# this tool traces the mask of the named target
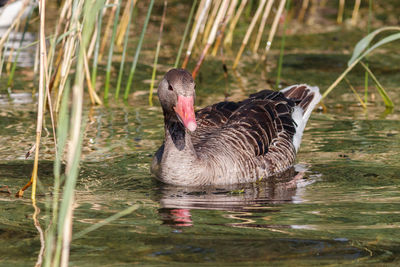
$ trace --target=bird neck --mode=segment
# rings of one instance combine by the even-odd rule
[[[175,114],[174,116],[165,117],[165,145],[171,147],[171,149],[183,152],[192,151],[195,155],[195,153],[191,138],[190,133],[178,119]]]
[[[158,176],[161,176],[163,181],[167,183],[184,185],[191,184],[195,178],[202,172],[202,165],[193,146],[190,133],[177,118],[175,119],[168,119],[166,116],[165,125],[165,139],[160,160],[160,165],[165,167],[160,169]]]

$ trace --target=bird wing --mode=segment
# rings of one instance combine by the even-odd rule
[[[193,143],[195,146],[199,143],[206,141],[210,134],[212,134],[219,130],[228,120],[231,115],[242,105],[236,102],[229,102],[227,101],[214,104],[206,107],[196,112],[196,116],[197,128],[195,132],[191,133]]]
[[[261,156],[267,154],[271,145],[279,146],[281,141],[286,139],[291,141],[295,132],[295,124],[291,115],[295,103],[287,98],[280,92],[268,90],[264,90],[250,96],[248,99],[240,102],[221,102],[207,107],[196,112],[196,119],[198,123],[198,128],[192,135],[192,140],[195,147],[204,146],[209,143],[210,139],[217,140],[219,139],[229,146],[229,142],[233,148],[249,151],[255,156]],[[290,146],[290,142],[285,142],[285,146]]]
[[[233,112],[221,130],[221,135],[230,137],[229,139],[235,138],[239,139],[244,149],[252,151],[254,156],[262,156],[268,153],[272,147],[280,146],[283,141],[287,150],[293,150],[290,146],[293,136],[296,132],[295,125],[292,114],[295,103],[285,97],[282,93],[268,90],[264,90],[250,96],[249,98],[242,102],[239,108]]]

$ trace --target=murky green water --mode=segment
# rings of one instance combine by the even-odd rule
[[[338,109],[332,108],[325,114],[314,113],[305,133],[296,169],[305,172],[304,177],[295,181],[248,187],[242,193],[223,188],[193,191],[164,185],[155,181],[149,173],[149,165],[152,156],[162,139],[162,119],[159,107],[149,108],[142,103],[135,107],[119,105],[108,109],[98,108],[91,111],[85,139],[84,157],[78,187],[74,227],[77,232],[135,203],[140,203],[140,208],[131,214],[72,242],[71,266],[142,264],[182,264],[195,263],[237,265],[289,264],[352,263],[394,263],[400,260],[400,192],[399,174],[400,124],[398,110],[382,119],[382,107],[372,107],[366,115],[359,107]],[[13,193],[28,179],[33,161],[21,159],[33,141],[34,105],[2,103],[1,153],[0,168],[1,186],[7,185]],[[0,245],[1,264],[32,265],[36,260],[40,247],[38,234],[32,222],[33,209],[28,198],[16,199],[3,188],[0,194],[0,234],[2,241]],[[40,165],[40,177],[44,192],[49,192],[52,182],[52,162],[43,160]],[[51,158],[51,141],[44,137],[43,158]],[[46,198],[43,194],[39,199],[42,223],[48,217],[43,206]]]
[[[70,266],[179,265],[193,264],[237,266],[248,265],[313,265],[322,264],[397,265],[400,261],[400,111],[397,106],[391,113],[386,113],[378,94],[372,89],[371,104],[367,112],[356,104],[355,98],[343,83],[326,101],[327,113],[313,113],[305,132],[295,168],[296,179],[281,179],[277,182],[236,188],[190,189],[162,185],[149,174],[149,167],[153,154],[162,141],[163,135],[161,109],[157,106],[149,107],[146,102],[147,95],[140,93],[148,89],[149,65],[139,65],[135,96],[128,105],[111,103],[109,107],[97,107],[85,110],[88,121],[84,144],[82,166],[78,182],[73,229],[75,233],[138,202],[141,207],[132,213],[72,242]],[[34,143],[36,108],[34,98],[17,90],[10,100],[5,94],[0,97],[0,266],[32,266],[37,260],[40,248],[39,236],[32,220],[33,208],[27,194],[25,198],[17,199],[12,195],[30,178],[32,159],[24,160],[25,154]],[[336,36],[348,36],[349,42],[358,40],[361,33],[333,32],[300,37],[288,37],[287,54],[284,59],[283,80],[289,84],[303,82],[319,85],[323,91],[345,68],[348,56],[342,53],[348,44],[335,43]],[[275,79],[274,67],[267,77],[260,69],[254,70],[255,60],[248,56],[238,75],[231,74],[225,83],[219,61],[207,60],[199,76],[197,105],[200,107],[223,99],[226,87],[234,100],[268,86],[268,79]],[[398,54],[383,52],[370,58],[373,69],[398,107],[399,102]],[[51,137],[43,136],[39,169],[40,185],[39,192],[40,222],[44,225],[49,216],[46,212],[45,204],[52,185],[53,151]],[[361,93],[364,74],[361,69],[357,69],[348,76]],[[168,69],[173,58],[165,56],[163,70]],[[306,44],[301,51],[296,44],[300,38]],[[332,40],[330,47],[325,40]],[[270,57],[275,61],[276,53]],[[311,38],[315,43],[307,43]]]

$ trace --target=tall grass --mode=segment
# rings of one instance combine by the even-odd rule
[[[150,17],[154,2],[154,0],[151,0],[151,1],[149,5],[145,21],[140,37],[139,42],[137,46],[135,56],[133,61],[132,64],[124,94],[124,100],[127,100],[131,89],[132,83],[139,57],[144,38],[144,34],[145,34]]]
[[[163,31],[164,23],[166,15],[167,7],[167,1],[165,0],[164,3],[164,5],[162,17],[160,25],[159,35],[157,43],[157,47],[156,49],[153,67],[153,70],[151,80],[149,96],[149,105],[152,106],[153,104],[152,99],[153,95],[153,91],[155,80],[156,75],[158,58],[160,50],[161,44],[162,35]]]
[[[370,34],[371,28],[372,10],[372,0],[369,0],[368,11],[368,19],[367,30],[367,34]],[[367,103],[368,101],[368,88],[369,76],[367,71],[365,72],[364,89],[364,102]],[[366,65],[368,68],[368,61],[367,63],[366,61]],[[367,61],[367,57],[366,60]]]
[[[195,78],[200,68],[203,61],[204,61],[205,57],[207,54],[209,49],[216,39],[217,33],[218,28],[224,17],[228,9],[229,0],[223,0],[219,8],[214,21],[213,20],[211,31],[208,33],[205,32],[204,36],[207,36],[207,40],[205,46],[202,51],[199,59],[192,73],[193,78]]]
[[[178,67],[181,56],[181,53],[185,43],[187,35],[191,22],[195,9],[197,4],[197,0],[194,0],[191,8],[187,22],[185,28],[184,32],[179,48],[175,62],[174,67],[175,68],[177,68]]]
[[[115,99],[118,100],[119,98],[119,94],[121,86],[123,73],[124,71],[124,67],[126,56],[126,49],[127,51],[129,37],[130,27],[132,23],[133,13],[137,0],[133,0],[129,1],[129,15],[127,19],[128,20],[126,28],[126,30],[124,33],[125,37],[124,38],[122,57],[119,70],[117,83],[115,95]]]
[[[374,50],[379,47],[390,42],[400,39],[400,27],[395,27],[386,27],[380,28],[374,31],[366,36],[357,43],[354,49],[352,56],[348,62],[348,66],[344,72],[338,77],[328,89],[324,92],[322,97],[325,98],[344,78],[358,63],[368,55]],[[365,64],[361,64],[366,70],[371,77],[375,83],[379,93],[381,96],[387,108],[392,108],[394,105],[392,101],[389,97],[386,91],[369,69]],[[391,34],[385,37],[372,45],[371,44],[374,38],[379,34],[388,31],[395,31],[396,33]]]
[[[112,35],[110,42],[109,52],[108,57],[106,75],[105,85],[104,94],[104,101],[108,100],[111,72],[111,65],[113,56],[114,48],[114,43],[117,31],[118,22],[119,18],[119,14],[122,0],[118,0],[117,6],[114,18],[113,26]]]
[[[243,40],[238,53],[236,57],[233,65],[233,69],[235,69],[237,66],[244,50],[248,42],[256,23],[260,16],[264,6],[266,2],[266,0],[261,0],[256,12],[254,16]]]
[[[131,63],[123,98],[127,101],[133,87],[133,80],[139,60],[147,29],[152,17],[159,14],[153,14],[154,1],[118,0],[110,4],[104,0],[65,0],[60,10],[60,15],[52,34],[46,33],[46,0],[40,0],[39,5],[39,74],[35,146],[32,176],[28,184],[18,191],[17,195],[22,196],[24,191],[32,184],[31,198],[35,204],[38,178],[37,171],[40,158],[41,139],[44,116],[48,113],[51,117],[55,142],[54,181],[51,204],[51,219],[44,235],[45,239],[44,266],[67,266],[69,259],[69,248],[71,242],[75,196],[75,188],[77,181],[86,118],[84,110],[85,86],[92,104],[103,104],[99,96],[101,92],[105,101],[114,93],[114,99],[118,100],[124,77],[125,64]],[[232,65],[231,69],[239,71],[243,53],[250,52],[261,62],[271,48],[276,32],[281,31],[282,40],[278,65],[277,85],[280,81],[285,43],[286,18],[290,8],[290,1],[279,1],[268,0],[255,1],[202,0],[197,4],[196,0],[185,8],[191,11],[184,17],[186,22],[174,66],[178,67],[183,49],[187,50],[181,67],[187,68],[191,57],[195,55],[198,59],[193,71],[194,78],[198,74],[207,57],[210,56],[209,49],[214,48],[211,56],[218,57],[217,49],[233,49],[235,55],[230,55],[227,61]],[[367,99],[368,76],[373,81],[386,106],[393,107],[393,103],[385,89],[371,70],[363,61],[373,50],[387,43],[400,39],[400,27],[384,27],[371,32],[358,42],[346,69],[324,93],[324,98],[336,87],[358,63],[367,71],[364,102],[347,79],[350,88],[357,96],[361,104],[366,107]],[[167,1],[163,1],[164,7],[160,24],[155,26],[159,29],[150,88],[149,101],[151,105],[159,56],[162,50],[162,36],[175,33],[165,33],[163,29],[168,22]],[[117,218],[135,210],[138,206],[136,205],[75,235],[75,239]],[[8,38],[19,22],[14,22],[0,39],[0,52],[1,62],[7,62],[3,52]],[[132,32],[133,25],[139,25],[137,16],[133,16],[134,9],[143,11],[144,21],[142,28],[136,27],[141,33],[136,43]],[[112,65],[116,60],[115,53],[123,41],[123,48],[118,70],[113,70]],[[303,1],[297,22],[300,23],[307,14],[308,1]],[[337,22],[343,23],[344,1],[339,1]],[[11,87],[15,77],[16,63],[13,63],[8,83]],[[358,0],[353,10],[353,21],[357,21],[360,6]],[[136,44],[136,49],[133,55],[129,55],[129,47],[131,43]],[[105,80],[98,76],[100,67],[105,67]],[[389,33],[385,37],[374,43],[373,42],[380,33]],[[114,73],[118,77],[114,91],[112,80]],[[64,158],[66,163],[66,171],[62,172],[61,163]],[[285,24],[280,23],[286,4]],[[103,61],[102,56],[108,47],[108,58]],[[231,45],[236,42],[241,44],[238,51],[236,46]],[[258,47],[265,42],[263,53]],[[120,15],[120,8],[125,8]],[[370,17],[372,0],[370,0]],[[246,11],[250,17],[246,17]]]
[[[44,33],[45,25],[45,1],[41,1],[39,4],[40,20],[40,28],[39,32],[40,40],[40,74],[39,78],[38,109],[37,114],[36,133],[35,152],[33,169],[30,181],[23,188],[17,192],[17,196],[23,196],[24,190],[30,186],[32,186],[31,198],[34,202],[36,198],[36,192],[37,178],[39,157],[39,153],[43,121],[44,106],[44,102],[46,86],[45,82],[46,76],[46,70],[45,66],[47,62],[46,54],[45,31]]]

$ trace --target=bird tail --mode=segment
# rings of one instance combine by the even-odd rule
[[[300,145],[303,132],[307,122],[312,112],[312,111],[322,98],[318,87],[312,87],[308,85],[304,84],[294,85],[281,90],[280,92],[287,98],[295,102],[296,104],[292,113],[292,117],[296,124],[296,133],[293,138],[293,143],[297,151]]]

